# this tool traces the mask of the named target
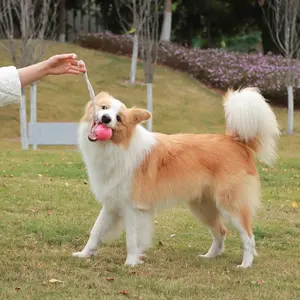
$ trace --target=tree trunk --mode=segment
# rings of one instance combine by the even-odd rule
[[[30,90],[30,110],[30,122],[32,123],[36,123],[37,119],[37,100],[36,102],[37,94],[37,82],[35,82],[31,85]],[[37,144],[32,144],[33,150],[37,150]]]
[[[91,4],[91,0],[88,0],[88,6],[87,10],[88,18],[88,33],[91,33],[91,6],[90,8]]]
[[[59,13],[59,42],[60,42],[64,43],[66,40],[66,1],[64,0],[60,0]]]
[[[136,32],[133,37],[133,41],[132,56],[131,62],[130,79],[130,84],[134,84],[135,83],[136,71],[137,66],[138,52],[138,36]]]
[[[27,125],[26,106],[26,98],[25,91],[23,88],[22,91],[20,105],[20,130],[22,149],[24,150],[28,150],[28,144]]]
[[[72,27],[73,33],[73,37],[77,34],[77,30],[76,23],[77,13],[76,9],[73,8],[72,11],[73,9],[73,19],[72,17],[73,25],[73,29]]]
[[[287,85],[288,101],[288,124],[287,133],[288,135],[292,135],[293,133],[294,113],[294,99],[293,88],[290,84],[288,87]]]
[[[169,42],[171,38],[172,19],[172,0],[165,0],[164,3],[164,16],[161,34],[160,40],[163,41],[167,41]]]
[[[152,90],[152,83],[146,83],[147,91],[147,110],[152,114],[153,109],[153,105]],[[152,131],[152,118],[150,118],[147,122],[147,129],[150,131]]]

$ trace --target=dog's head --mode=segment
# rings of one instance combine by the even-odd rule
[[[109,94],[105,92],[101,92],[96,96],[97,114],[97,119],[99,123],[108,128],[112,128],[112,135],[110,141],[116,144],[128,145],[131,137],[137,125],[151,118],[151,113],[144,109],[136,108],[137,107],[128,108],[120,101],[116,99]],[[93,116],[93,104],[91,100],[86,106],[85,113],[81,121],[84,122],[91,122],[91,130],[93,130],[94,123]]]

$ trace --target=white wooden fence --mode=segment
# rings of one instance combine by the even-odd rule
[[[31,123],[31,121],[28,125],[28,144],[34,146],[33,149],[36,150],[38,145],[77,145],[78,123],[49,123],[43,122]]]

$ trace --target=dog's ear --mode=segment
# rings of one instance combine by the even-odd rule
[[[82,121],[88,121],[88,122],[92,120],[93,116],[93,105],[92,101],[89,101],[86,105],[84,110],[84,114],[81,120]]]
[[[148,111],[147,110],[133,107],[133,108],[130,109],[130,114],[132,122],[132,123],[137,124],[139,124],[145,121],[146,121],[152,117],[151,113]]]
[[[90,101],[86,104],[85,109],[85,111],[86,113],[91,111],[92,108],[93,110],[93,105],[92,101]]]

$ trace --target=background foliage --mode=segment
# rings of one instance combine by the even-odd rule
[[[286,105],[286,87],[285,82],[286,62],[281,56],[277,55],[258,53],[251,53],[229,52],[222,49],[210,49],[189,48],[173,43],[167,43],[165,42],[160,44],[158,56],[158,62],[175,69],[185,72],[211,87],[226,90],[229,88],[237,88],[248,85],[259,87],[264,95],[274,104]],[[80,45],[84,47],[105,51],[116,54],[130,56],[132,47],[132,42],[129,36],[123,35],[116,35],[108,32],[91,35],[79,35],[76,42]],[[237,51],[236,41],[241,40],[240,47],[249,47],[249,40],[255,40],[257,36],[249,37],[240,37],[240,39],[227,39],[228,47]],[[295,104],[300,105],[300,83],[296,81],[295,96]],[[298,79],[300,76],[300,62],[295,60],[294,67]]]

